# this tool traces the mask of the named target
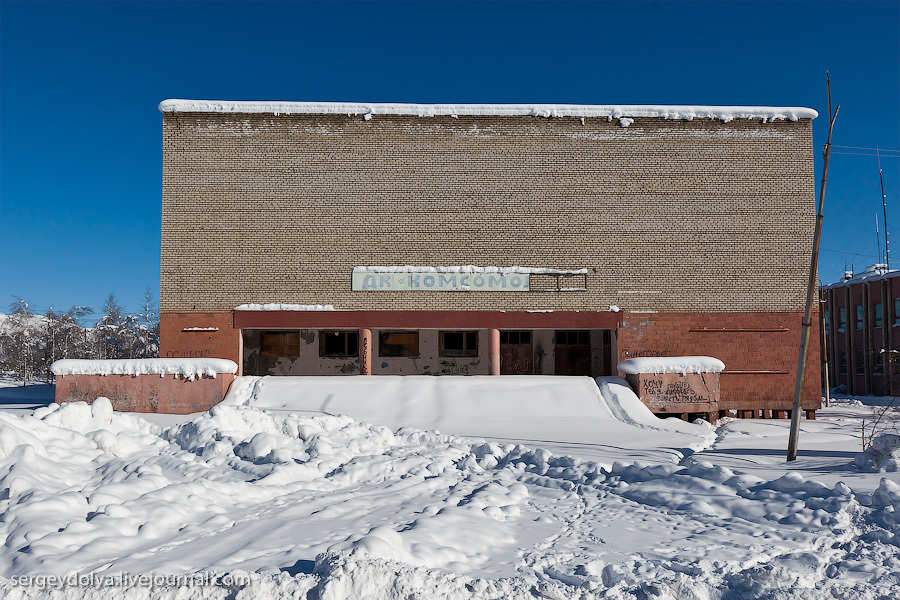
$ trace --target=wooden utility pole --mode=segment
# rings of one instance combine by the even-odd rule
[[[794,461],[797,456],[802,393],[810,335],[812,301],[817,277],[817,266],[823,218],[824,198],[831,147],[831,141],[834,124],[840,105],[832,112],[829,74],[826,72],[829,118],[829,127],[827,139],[823,153],[824,161],[823,172],[818,203],[818,210],[815,228],[814,239],[806,299],[805,313],[801,329],[801,340],[791,419],[791,425],[787,456],[787,461]]]

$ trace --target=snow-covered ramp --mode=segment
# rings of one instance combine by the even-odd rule
[[[556,453],[571,454],[605,462],[631,459],[635,450],[656,449],[670,461],[681,459],[680,449],[705,447],[713,435],[710,429],[670,419],[659,420],[641,403],[622,378],[602,378],[595,382],[587,377],[523,376],[443,376],[311,377],[238,377],[223,404],[246,405],[271,411],[313,414],[345,414],[358,420],[392,428],[409,427],[471,437],[518,442],[545,447]]]

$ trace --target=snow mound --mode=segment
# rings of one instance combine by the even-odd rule
[[[875,438],[867,450],[856,455],[854,463],[860,470],[868,472],[878,472],[882,471],[891,472],[900,471],[900,436],[893,434],[882,434]]]
[[[137,416],[113,412],[108,402],[99,399],[92,404],[74,403],[43,408],[26,417],[0,416],[0,598],[109,598],[111,588],[22,586],[18,577],[36,575],[232,574],[231,582],[193,588],[117,586],[114,595],[138,599],[308,598],[364,600],[546,598],[610,599],[807,598],[891,598],[900,585],[900,486],[884,478],[874,493],[855,492],[842,482],[830,487],[791,472],[769,481],[689,456],[676,465],[631,460],[607,466],[531,445],[475,440],[406,428],[399,431],[317,411],[304,414],[222,404],[188,422],[162,429]],[[669,420],[652,420],[617,378],[603,378],[597,404],[637,424],[629,426],[613,415],[605,420],[627,428],[632,444],[649,422],[654,436],[664,437]],[[243,378],[241,392],[250,397],[262,379]],[[562,402],[566,415],[587,405]]]
[[[717,373],[722,371],[725,367],[724,363],[718,359],[706,356],[684,356],[680,357],[645,357],[628,359],[618,363],[617,369],[623,373],[630,374],[651,373],[655,374],[672,373]]]
[[[334,305],[311,305],[293,304],[271,303],[265,304],[250,303],[237,306],[234,310],[249,311],[334,311]]]
[[[169,358],[165,359],[123,359],[101,360],[64,359],[53,362],[50,369],[56,376],[73,375],[143,375],[147,374],[178,375],[190,380],[204,376],[216,377],[217,374],[229,374],[237,372],[237,365],[232,361],[224,359],[200,358],[196,359],[180,358]]]
[[[161,112],[259,113],[268,114],[318,114],[361,115],[368,121],[375,115],[404,115],[424,117],[447,116],[530,116],[547,118],[556,117],[597,117],[609,119],[644,117],[685,120],[708,118],[728,122],[736,118],[749,119],[761,119],[765,122],[781,120],[815,119],[818,115],[816,110],[800,107],[722,106],[660,105],[584,105],[562,104],[431,104],[397,103],[308,102],[217,101],[212,100],[166,99],[157,106]]]

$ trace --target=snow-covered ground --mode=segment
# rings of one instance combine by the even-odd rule
[[[393,391],[365,396],[350,393],[333,377],[334,394],[324,408],[312,381],[305,392],[289,391],[288,379],[242,379],[225,403],[208,412],[160,425],[136,415],[113,413],[107,401],[42,408],[21,417],[0,410],[0,516],[0,596],[27,598],[471,598],[897,598],[900,592],[900,472],[862,472],[852,465],[860,450],[861,419],[873,410],[853,399],[842,399],[803,425],[798,462],[785,464],[788,421],[727,420],[718,427],[657,419],[635,402],[620,381],[606,380],[593,398],[577,379],[563,382],[562,394],[535,414],[536,401],[550,390],[493,391],[493,406],[465,391],[472,378],[441,378],[446,389],[424,393],[420,383],[384,384]],[[212,573],[233,578],[190,589],[151,580],[94,589],[118,575]],[[342,411],[382,418],[385,424],[370,424],[334,413]],[[408,402],[412,397],[443,412],[417,414]],[[444,434],[394,426],[435,422]],[[81,586],[40,577],[81,574]],[[483,436],[485,429],[494,434],[488,441],[451,435],[452,429]],[[463,396],[448,405],[451,388]],[[340,378],[341,383],[381,378]]]

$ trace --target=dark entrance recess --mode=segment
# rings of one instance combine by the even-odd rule
[[[563,375],[591,376],[591,359],[590,332],[586,330],[579,331],[555,331],[555,375]]]
[[[532,331],[500,331],[500,375],[527,375],[534,374],[534,356],[532,336]]]

